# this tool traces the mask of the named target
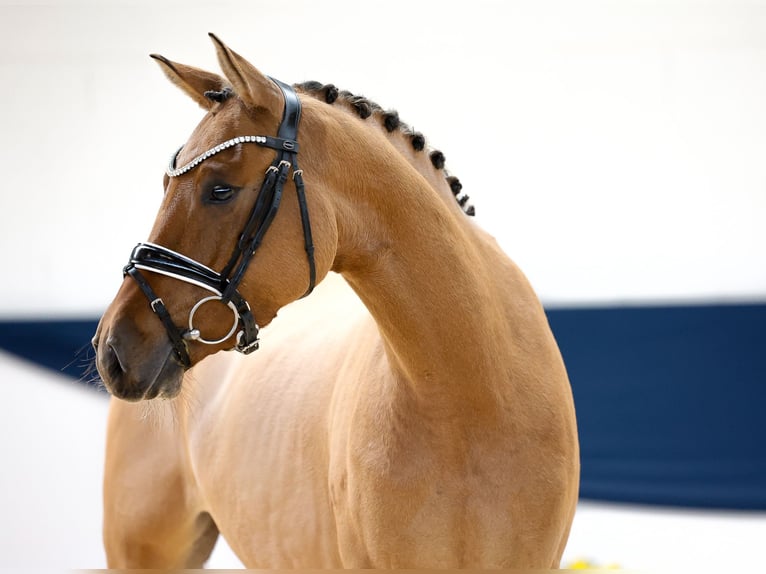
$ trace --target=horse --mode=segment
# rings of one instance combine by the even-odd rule
[[[200,568],[208,558],[220,534],[249,568],[458,568],[558,568],[574,515],[579,487],[579,451],[573,399],[565,366],[541,305],[526,277],[475,219],[459,180],[444,170],[444,154],[427,146],[424,136],[370,100],[316,81],[290,86],[267,76],[211,33],[223,76],[152,55],[169,79],[202,108],[206,114],[166,169],[162,202],[148,240],[133,249],[116,296],[102,316],[93,340],[98,372],[111,395],[104,474],[104,544],[109,568]]]

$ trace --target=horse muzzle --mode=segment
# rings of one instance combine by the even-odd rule
[[[112,326],[107,329],[100,325],[93,339],[93,345],[96,352],[96,367],[107,390],[115,397],[132,402],[157,398],[171,398],[179,394],[185,369],[179,360],[171,345],[164,338],[155,345],[141,339],[129,326]]]

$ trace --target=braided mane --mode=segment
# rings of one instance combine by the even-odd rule
[[[360,95],[355,95],[348,91],[340,90],[332,84],[324,84],[314,81],[309,81],[293,86],[298,90],[331,105],[339,101],[348,104],[363,121],[373,116],[380,121],[389,134],[397,131],[410,141],[413,149],[417,152],[426,151],[426,140],[423,134],[414,130],[399,118],[398,112],[394,110],[385,110],[378,104]],[[432,164],[435,169],[444,171],[444,175],[455,199],[466,214],[470,216],[476,215],[474,205],[468,203],[469,196],[462,192],[462,185],[458,178],[449,174],[445,168],[445,156],[441,151],[429,148],[428,153]]]

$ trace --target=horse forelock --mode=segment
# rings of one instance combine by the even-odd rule
[[[222,103],[234,96],[233,90],[229,87],[224,87],[220,90],[209,90],[204,92],[204,97],[214,102]]]
[[[375,102],[361,95],[357,95],[345,90],[340,90],[333,84],[326,84],[316,81],[308,81],[293,86],[298,90],[330,105],[340,102],[349,106],[363,121],[372,117],[379,120],[387,133],[400,133],[410,144],[415,152],[424,152],[427,148],[425,136],[401,120],[396,110],[386,110]],[[468,202],[469,196],[462,192],[462,186],[457,177],[448,173],[445,168],[445,155],[439,150],[433,149],[428,151],[431,164],[437,170],[445,172],[445,178],[458,204],[465,213],[470,216],[475,215],[475,207]]]

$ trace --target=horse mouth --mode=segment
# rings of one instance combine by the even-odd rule
[[[155,380],[149,386],[140,400],[151,400],[156,398],[165,399],[170,399],[175,397],[181,392],[183,373],[184,369],[176,359],[176,354],[171,350]]]
[[[152,365],[152,360],[138,364],[124,361],[113,348],[107,345],[103,352],[99,349],[97,357],[97,368],[105,387],[110,394],[116,398],[130,402],[137,402],[159,398],[164,399],[170,399],[176,397],[181,391],[184,368],[178,360],[176,354],[172,349],[168,349],[167,354]]]

